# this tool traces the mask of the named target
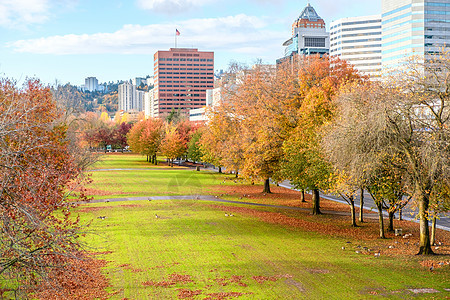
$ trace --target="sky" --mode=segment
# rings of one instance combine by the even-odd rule
[[[307,0],[133,0],[0,0],[0,76],[23,82],[28,78],[39,78],[44,84],[67,83],[82,85],[86,77],[94,76],[101,82],[119,81],[153,74],[153,53],[175,47],[175,33],[178,28],[177,48],[196,48],[200,51],[215,51],[215,70],[226,69],[232,61],[248,65],[260,61],[271,64],[284,53],[283,42],[291,37],[291,25],[307,4]],[[310,0],[311,4],[325,21],[328,29],[331,21],[341,18],[377,14],[381,13],[381,0]]]

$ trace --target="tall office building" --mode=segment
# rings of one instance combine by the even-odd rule
[[[154,55],[154,89],[155,91],[152,110],[155,117],[160,117],[171,112],[172,109],[185,111],[187,113],[188,109],[199,108],[206,105],[206,90],[214,88],[214,52],[202,52],[197,49],[176,48],[172,48],[168,51],[157,51]]]
[[[127,112],[134,110],[136,110],[136,104],[135,106],[136,98],[136,87],[132,84],[130,82],[126,81],[118,86],[118,109]]]
[[[137,112],[144,111],[144,99],[145,91],[137,90],[135,85],[127,81],[118,86],[118,101],[119,110],[122,110],[126,112]]]
[[[370,78],[375,78],[380,77],[381,71],[382,59],[381,55],[382,51],[382,27],[380,14],[371,16],[365,16],[344,18],[331,22],[330,27],[330,56],[336,56],[350,63],[363,74],[370,76]]]
[[[303,10],[298,18],[293,22],[292,29],[292,37],[282,44],[285,46],[285,53],[283,58],[277,60],[277,64],[287,60],[291,60],[298,55],[305,56],[317,54],[321,55],[328,54],[330,42],[329,39],[329,34],[326,29],[324,20],[320,17],[312,6],[309,3]]]
[[[85,85],[84,87],[86,91],[92,91],[90,92],[96,91],[100,90],[99,89],[98,81],[96,77],[89,77],[85,78]]]
[[[429,55],[435,54],[440,52],[442,48],[450,44],[450,0],[382,0],[382,61],[383,69],[388,70],[399,66],[409,56],[416,55],[423,60]]]

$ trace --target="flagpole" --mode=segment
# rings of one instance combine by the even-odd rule
[[[175,48],[177,48],[177,35],[175,32]]]

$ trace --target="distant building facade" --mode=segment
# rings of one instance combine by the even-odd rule
[[[87,77],[86,79],[85,77],[85,81],[84,90],[87,91],[92,91],[90,92],[98,91],[99,89],[98,81],[96,77]]]
[[[206,90],[206,106],[200,108],[192,109],[189,112],[189,120],[195,122],[203,122],[208,120],[206,113],[207,107],[218,105],[222,99],[222,94],[223,90],[222,86],[217,88],[211,89],[210,90]]]
[[[118,86],[118,107],[119,111],[121,110],[125,112],[135,111],[137,110],[136,103],[136,89],[135,85],[131,84],[130,82],[126,81]]]
[[[190,109],[200,108],[206,105],[206,90],[214,88],[214,52],[205,52],[190,48],[172,48],[168,51],[157,51],[154,55],[154,88],[153,115],[156,117],[161,117],[169,113],[173,110],[180,110],[187,113]]]
[[[298,18],[294,22],[292,26],[292,37],[283,43],[285,50],[284,57],[278,60],[277,63],[281,63],[285,61],[294,60],[296,56],[323,55],[329,53],[330,43],[329,34],[326,30],[325,22],[317,13],[313,7],[309,3],[303,10]]]
[[[145,117],[146,119],[155,117],[154,112],[154,99],[155,91],[156,90],[152,89],[147,92],[145,92],[144,99],[144,107]]]
[[[382,0],[382,65],[384,70],[391,70],[396,68],[404,62],[406,58],[414,55],[419,57],[419,59],[424,60],[429,56],[440,53],[443,47],[448,47],[450,44],[450,4],[449,0]]]
[[[139,87],[142,83],[145,87],[146,83],[147,85],[146,78],[140,77],[136,77],[132,79],[132,84],[136,86],[137,87]]]
[[[381,15],[374,15],[370,16],[366,16],[343,18],[330,23],[330,56],[335,56],[347,61],[363,74],[369,76],[373,79],[380,77],[382,64],[382,32]]]

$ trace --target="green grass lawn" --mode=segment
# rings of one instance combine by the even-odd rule
[[[190,294],[195,299],[230,299],[234,296],[240,299],[376,299],[384,297],[395,299],[444,299],[450,297],[450,292],[443,290],[450,287],[449,265],[431,271],[418,263],[426,258],[413,256],[381,257],[355,253],[355,247],[362,241],[305,231],[301,229],[269,223],[239,212],[230,217],[228,211],[212,202],[188,200],[163,200],[159,201],[130,201],[86,204],[77,209],[83,221],[92,221],[91,232],[84,240],[94,252],[106,252],[98,257],[110,261],[105,271],[111,282],[111,291],[117,292],[111,299],[177,299]],[[238,184],[224,181],[224,175],[204,171],[196,172],[190,169],[161,167],[150,170],[114,171],[92,172],[94,182],[89,188],[93,191],[107,193],[96,197],[115,197],[165,195],[207,194],[219,184]],[[151,166],[141,156],[129,155],[108,155],[96,169],[135,169],[139,166]],[[432,288],[438,290],[438,294],[414,294],[407,289]],[[289,211],[290,218],[304,218],[301,212]],[[230,211],[238,205],[229,205]],[[271,211],[268,207],[257,209]]]
[[[138,154],[132,153],[109,153],[104,155],[100,155],[99,161],[92,166],[91,169],[110,169],[131,168],[135,169],[136,168],[165,168],[166,166],[160,164],[156,165],[150,163],[146,161],[146,156]],[[163,161],[161,157],[159,157],[159,162]],[[178,168],[177,164],[173,168]]]
[[[159,201],[123,202],[103,204],[90,204],[91,211],[82,210],[83,220],[93,220],[91,229],[96,233],[85,240],[98,251],[112,251],[100,256],[111,262],[106,270],[113,286],[112,290],[121,291],[112,299],[176,299],[181,289],[202,292],[194,299],[205,299],[209,293],[242,293],[239,299],[365,299],[383,296],[395,299],[406,299],[413,296],[406,288],[433,288],[440,291],[438,300],[450,296],[444,289],[450,287],[448,268],[442,268],[432,272],[420,266],[417,257],[396,258],[357,254],[346,240],[266,223],[240,214],[226,217],[225,211],[209,206],[209,202],[186,201]],[[192,282],[179,282],[167,287],[158,286],[164,281],[168,282],[172,274],[187,275]],[[437,295],[425,294],[414,298],[432,297]],[[107,216],[104,220],[96,218],[100,216]],[[266,280],[260,283],[254,278]],[[146,281],[157,284],[145,285]],[[344,245],[349,250],[341,250]],[[351,241],[355,246],[358,241]]]
[[[93,182],[87,186],[88,190],[88,195],[92,196],[96,199],[147,196],[176,195],[186,195],[207,193],[210,189],[210,187],[218,185],[225,175],[207,171],[197,172],[192,169],[180,167],[169,167],[161,165],[155,166],[145,161],[145,157],[134,154],[112,154],[101,157],[103,158],[91,168],[97,171],[91,172]]]

